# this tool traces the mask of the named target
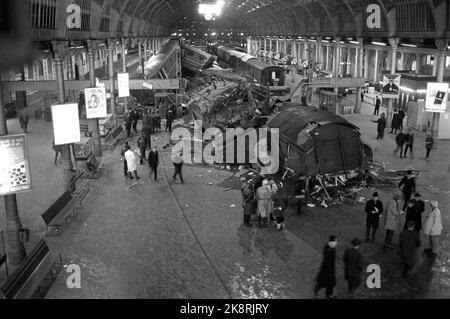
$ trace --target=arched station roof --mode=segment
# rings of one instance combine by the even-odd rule
[[[447,0],[226,0],[222,15],[210,24],[243,30],[245,35],[284,36],[346,36],[424,38],[434,39],[450,37],[450,6]],[[178,28],[180,21],[196,21],[204,19],[198,12],[199,2],[215,2],[211,0],[27,0],[30,10],[35,39],[91,39],[148,36],[168,36]],[[82,9],[82,28],[77,30],[69,30],[66,25],[67,9],[71,4],[78,4]],[[367,7],[374,4],[380,8],[381,24],[376,28],[369,28],[366,22],[370,14]],[[47,9],[50,13],[44,16],[54,20],[47,22],[48,18],[39,18]],[[51,8],[56,8],[56,14],[52,14]]]

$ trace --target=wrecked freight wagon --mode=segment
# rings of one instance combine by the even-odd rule
[[[337,115],[308,106],[291,105],[274,116],[268,123],[268,128],[279,128],[280,134],[280,158],[282,167],[296,174],[309,177],[317,175],[331,174],[336,175],[349,173],[353,171],[363,171],[370,157],[369,147],[362,142],[359,128]]]

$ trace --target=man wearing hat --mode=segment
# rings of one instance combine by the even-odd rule
[[[421,215],[418,210],[415,199],[410,199],[408,202],[406,211],[405,220],[404,230],[405,230],[409,227],[407,226],[409,221],[414,221],[414,231],[416,231],[419,235],[422,228]]]
[[[367,214],[366,223],[366,242],[368,242],[371,234],[371,228],[372,232],[371,241],[374,242],[375,238],[376,232],[379,226],[379,219],[383,211],[383,204],[378,198],[378,193],[374,192],[371,200],[366,203],[365,210]]]
[[[336,236],[330,236],[328,244],[324,247],[323,252],[323,257],[320,270],[318,275],[316,278],[316,285],[314,289],[314,297],[317,298],[318,297],[318,293],[322,288],[326,288],[326,298],[331,299],[335,298],[333,294],[334,287],[336,286],[335,267],[335,249],[337,245],[337,241]]]
[[[388,203],[386,209],[385,217],[384,222],[384,226],[386,230],[385,241],[385,248],[393,248],[392,244],[392,240],[395,233],[398,230],[399,226],[400,217],[403,213],[400,206],[400,194],[395,194],[392,199]]]
[[[360,246],[362,242],[359,238],[353,238],[351,242],[352,247],[347,249],[344,254],[344,259],[343,257],[344,265],[345,279],[348,284],[348,293],[352,298],[359,285],[360,287],[363,268],[363,259],[362,255],[359,250]]]
[[[403,210],[405,210],[408,202],[411,198],[411,195],[416,192],[416,187],[415,178],[413,173],[410,169],[406,172],[406,176],[404,176],[398,185],[399,189],[402,190],[404,203]]]
[[[420,228],[422,228],[422,215],[425,211],[425,204],[421,199],[421,194],[417,192],[414,194],[415,204],[416,208],[418,213],[420,217]]]

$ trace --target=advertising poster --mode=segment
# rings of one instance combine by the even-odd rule
[[[104,87],[99,87],[95,88],[85,88],[86,114],[86,119],[104,118],[108,117],[107,116],[107,108],[106,95],[106,91]]]
[[[117,74],[118,80],[118,97],[128,97],[130,96],[129,85],[129,74],[127,73],[119,73]]]
[[[425,111],[430,112],[436,112],[443,113],[447,110],[448,90],[449,86],[448,83],[427,83],[427,89],[425,105]]]
[[[6,195],[18,193],[31,190],[31,177],[29,161],[28,148],[26,136],[24,133],[19,135],[1,136],[0,139],[0,195]]]
[[[383,98],[399,99],[399,95],[401,75],[395,74],[393,75],[384,75],[383,78],[383,88],[382,90]]]
[[[80,125],[78,108],[78,104],[74,103],[69,104],[59,104],[50,106],[52,110],[53,128],[55,143],[55,145],[60,145],[76,143],[80,142],[81,138],[80,133]]]

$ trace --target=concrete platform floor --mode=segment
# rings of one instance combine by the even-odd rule
[[[105,172],[103,177],[91,182],[93,188],[87,198],[85,208],[62,232],[61,237],[47,237],[52,248],[61,249],[65,264],[78,264],[81,268],[81,289],[70,289],[65,285],[69,274],[63,270],[47,294],[46,298],[310,298],[321,258],[321,250],[329,235],[335,235],[339,238],[337,271],[338,275],[337,296],[345,298],[345,284],[342,274],[342,254],[353,236],[364,237],[365,214],[363,204],[326,209],[318,208],[309,209],[301,216],[290,210],[287,215],[287,229],[281,233],[271,229],[247,228],[242,226],[241,196],[237,190],[225,191],[216,185],[230,176],[230,172],[204,167],[186,165],[184,169],[185,185],[169,182],[173,171],[167,151],[162,153],[166,167],[160,166],[158,183],[151,180],[149,168],[145,165],[138,168],[142,178],[135,187],[129,188],[131,181],[124,178],[118,148],[104,154]],[[363,286],[356,296],[361,298],[450,298],[449,245],[450,173],[448,172],[450,149],[449,141],[439,141],[439,148],[433,151],[429,163],[422,158],[424,136],[416,132],[416,159],[403,159],[393,156],[394,136],[387,134],[383,141],[375,140],[375,124],[371,123],[372,116],[367,114],[369,106],[365,106],[362,115],[349,115],[345,117],[360,127],[364,137],[375,149],[375,158],[386,163],[387,169],[402,169],[408,166],[425,170],[418,179],[419,189],[425,200],[436,199],[440,202],[444,225],[444,230],[438,257],[433,261],[423,257],[419,274],[410,280],[402,280],[400,261],[394,251],[385,251],[381,248],[385,230],[380,229],[376,243],[363,245],[362,250],[367,263],[378,263],[382,268],[382,289],[369,289]],[[30,249],[45,229],[39,214],[61,194],[62,168],[53,164],[53,153],[51,147],[51,124],[32,119],[29,136],[34,191],[17,195],[21,219],[32,232],[32,241],[26,246]],[[11,134],[21,132],[16,118],[7,122]],[[160,146],[165,145],[169,137],[167,133],[156,134],[156,140]],[[383,201],[387,200],[394,189],[379,189]],[[0,205],[0,225],[4,225],[4,208]],[[369,197],[373,189],[362,190],[360,196]],[[135,149],[137,137],[133,137],[131,143]],[[163,177],[164,170],[169,178]]]

